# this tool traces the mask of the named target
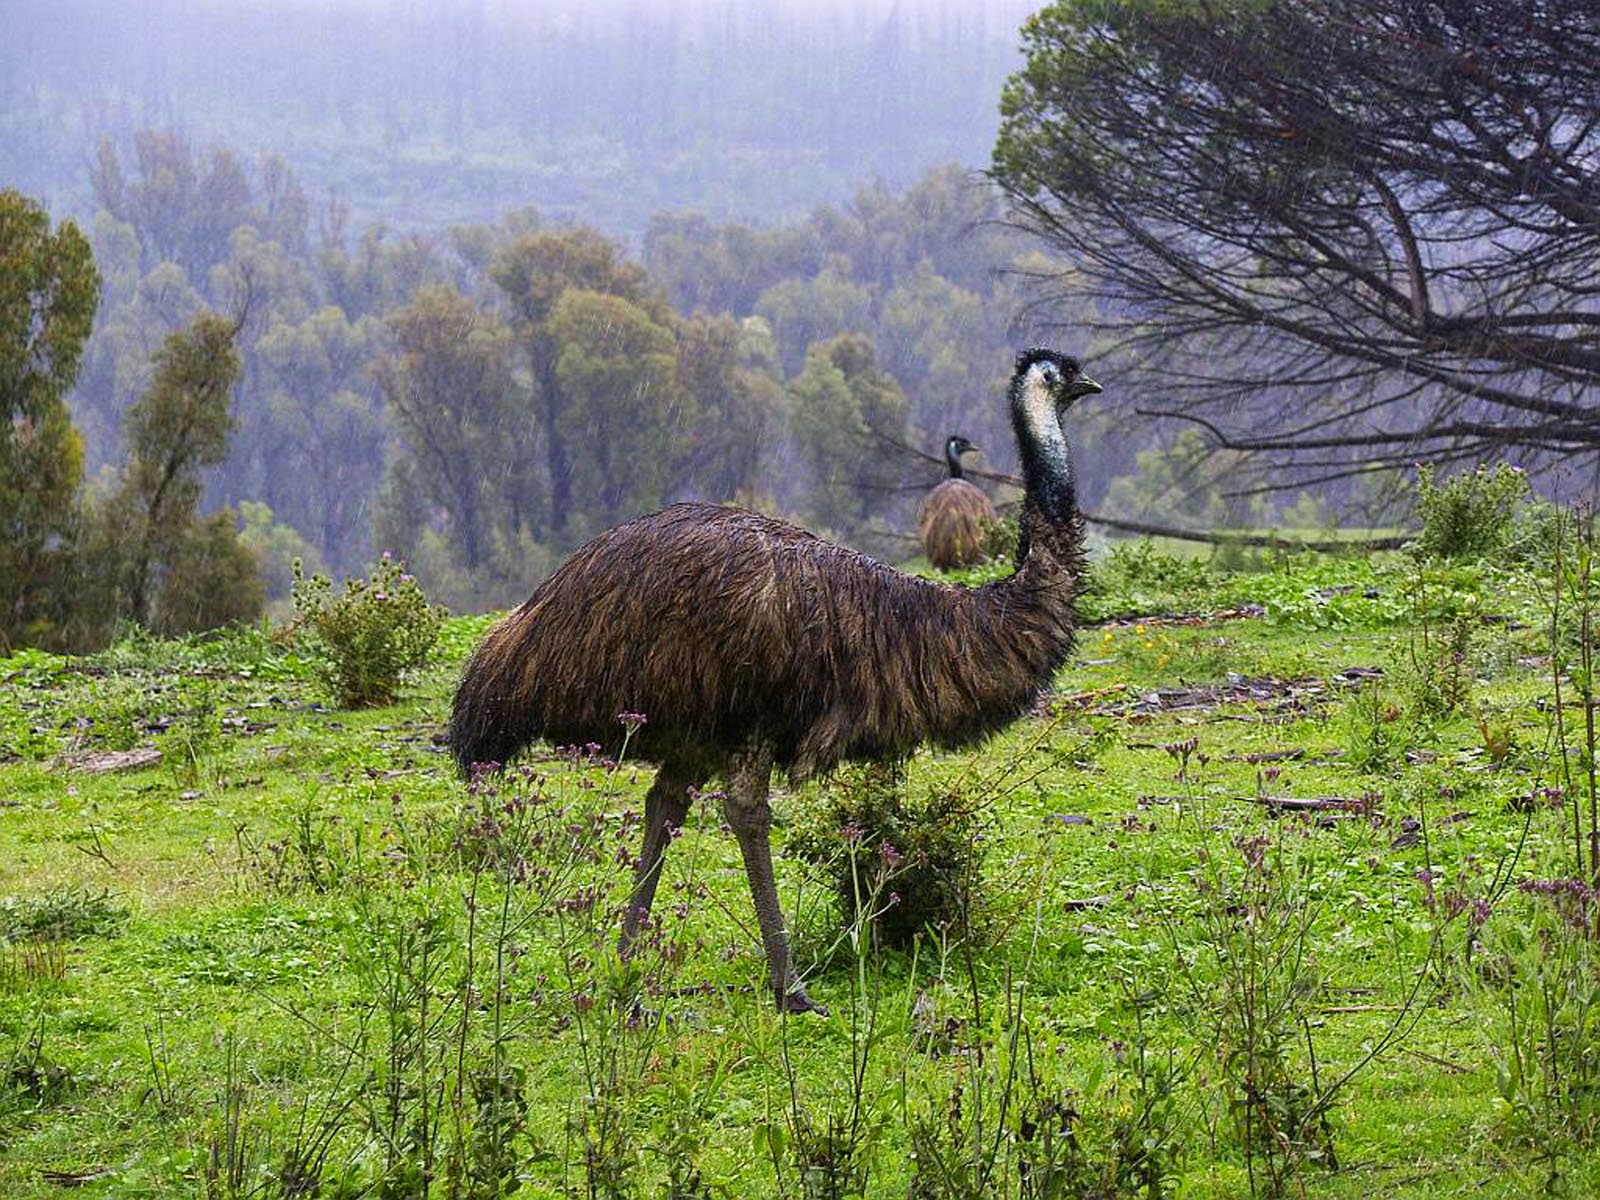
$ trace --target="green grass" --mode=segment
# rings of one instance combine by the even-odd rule
[[[338,712],[317,692],[312,669],[262,629],[182,643],[128,642],[90,660],[24,654],[0,662],[0,1195],[180,1196],[285,1195],[294,1164],[319,1153],[324,1195],[419,1195],[418,1164],[434,1164],[433,1195],[489,1195],[516,1179],[522,1196],[668,1194],[797,1197],[847,1159],[866,1167],[866,1195],[907,1196],[918,1146],[926,1195],[1018,1194],[1019,1163],[1059,1155],[1063,1181],[1116,1183],[1140,1137],[1155,1138],[1168,1195],[1248,1196],[1251,1164],[1227,1098],[1245,1021],[1230,1005],[1248,962],[1269,982],[1293,950],[1287,1038],[1267,1045],[1260,1076],[1285,1106],[1350,1069],[1399,1022],[1405,1031],[1332,1098],[1327,1114],[1335,1160],[1294,1165],[1284,1191],[1320,1196],[1519,1196],[1543,1188],[1552,1169],[1536,1121],[1507,1107],[1497,1069],[1497,940],[1546,921],[1544,901],[1504,890],[1474,948],[1463,916],[1445,923],[1443,894],[1486,895],[1498,862],[1519,879],[1572,874],[1570,819],[1548,805],[1524,816],[1513,802],[1552,780],[1548,670],[1533,580],[1481,566],[1422,574],[1406,560],[1309,557],[1248,574],[1185,574],[1142,592],[1138,570],[1103,579],[1085,607],[1098,616],[1259,608],[1225,621],[1131,620],[1085,630],[1052,704],[972,754],[915,756],[904,785],[919,792],[960,789],[988,814],[983,944],[929,935],[912,951],[880,951],[842,926],[822,872],[780,852],[780,885],[802,969],[831,1016],[784,1020],[772,1012],[738,853],[708,799],[673,850],[657,905],[664,941],[626,970],[615,959],[613,933],[649,769],[534,756],[538,779],[481,799],[456,780],[437,740],[457,671],[486,620],[448,621],[437,658],[390,709]],[[1417,648],[1461,608],[1474,612],[1470,703],[1452,714],[1421,712]],[[980,1143],[996,1164],[990,1191],[928,1190],[928,1162]],[[1554,1164],[1573,1195],[1600,1187],[1600,1157],[1575,1139]],[[1274,817],[1262,797],[1349,797],[1360,811]],[[105,775],[76,769],[106,750],[162,749],[160,763]],[[777,794],[778,840],[814,794],[811,786]],[[1487,713],[1510,731],[1510,751],[1493,762],[1477,723]],[[1250,874],[1249,846],[1268,846],[1273,874]],[[1362,724],[1357,699],[1376,690],[1376,717]],[[1419,872],[1432,868],[1440,901],[1431,908]],[[1045,1133],[1071,1127],[1071,1155]]]

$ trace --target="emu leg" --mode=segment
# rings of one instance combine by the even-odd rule
[[[639,934],[648,920],[667,848],[674,830],[682,827],[690,805],[689,791],[706,781],[670,764],[663,763],[645,798],[645,825],[641,853],[637,861],[634,887],[624,919],[619,948],[621,956],[625,959],[629,957]]]
[[[727,771],[724,813],[739,842],[757,914],[768,965],[770,981],[779,1010],[794,1013],[813,1011],[826,1015],[827,1009],[811,1000],[803,984],[793,970],[773,872],[770,849],[771,812],[767,801],[772,765],[770,753],[758,749],[735,756]]]

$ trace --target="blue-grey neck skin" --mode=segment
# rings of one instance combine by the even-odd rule
[[[1037,363],[1013,379],[1010,397],[1012,420],[1018,443],[1028,506],[1035,508],[1048,525],[1061,525],[1076,518],[1076,487],[1072,455],[1061,425],[1060,410],[1055,396],[1040,377],[1041,367]]]
[[[964,474],[957,448],[958,438],[952,437],[946,441],[946,457],[949,470],[949,479],[962,479]]]

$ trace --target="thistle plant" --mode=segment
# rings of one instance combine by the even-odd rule
[[[295,610],[294,631],[308,640],[322,678],[343,708],[379,707],[394,702],[403,673],[423,665],[437,637],[445,609],[429,605],[420,586],[403,564],[386,551],[368,579],[352,578],[346,582],[343,593],[335,596],[330,579],[319,574],[306,578],[300,560],[294,562],[293,604]]]

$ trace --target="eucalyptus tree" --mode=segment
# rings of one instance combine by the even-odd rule
[[[47,610],[50,574],[58,568],[61,548],[70,535],[83,463],[83,442],[73,426],[64,400],[77,375],[99,300],[99,279],[87,239],[70,220],[53,230],[46,210],[13,190],[0,191],[0,648],[48,635],[50,618]]]

